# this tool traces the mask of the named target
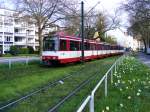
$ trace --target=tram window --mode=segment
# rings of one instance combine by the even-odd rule
[[[92,50],[95,50],[95,46],[96,45],[92,44]]]
[[[93,50],[93,44],[91,42],[91,50]]]
[[[79,50],[79,42],[74,41],[70,41],[70,50],[75,51]]]
[[[92,50],[92,44],[90,42],[90,50]]]
[[[98,50],[102,49],[101,48],[101,45],[99,43],[98,45]]]
[[[103,50],[106,50],[106,46],[104,44],[103,46]]]
[[[87,50],[87,43],[84,43],[84,49]]]
[[[95,49],[98,50],[98,44],[95,44]]]
[[[55,40],[44,40],[43,46],[43,50],[46,51],[52,51],[56,50]]]
[[[96,50],[96,44],[94,44],[94,50]]]
[[[85,50],[90,50],[90,44],[89,43],[85,43]]]
[[[66,51],[67,49],[67,44],[66,40],[60,40],[60,50],[62,51]]]
[[[99,50],[102,50],[102,45],[100,43],[99,48]]]

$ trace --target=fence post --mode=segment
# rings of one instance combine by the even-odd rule
[[[113,68],[112,66],[111,73],[111,85],[113,82]]]
[[[28,64],[28,56],[26,59],[26,67]]]
[[[122,56],[118,61],[118,65],[120,65],[120,63]]]
[[[105,76],[105,97],[107,97],[107,73]]]
[[[11,69],[11,59],[9,59],[9,69]]]
[[[94,112],[94,93],[92,91],[91,95],[90,104],[89,102],[90,106],[90,112]]]
[[[115,63],[115,74],[116,72],[116,61]]]

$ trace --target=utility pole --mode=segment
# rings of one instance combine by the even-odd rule
[[[84,62],[84,2],[82,0],[81,5],[81,35],[82,41],[81,45],[82,55],[82,62]]]

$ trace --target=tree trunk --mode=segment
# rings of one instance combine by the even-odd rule
[[[144,52],[147,53],[147,48],[145,39],[143,37],[144,48],[145,46]]]
[[[39,51],[40,57],[42,55],[43,45],[43,40],[42,33],[42,29],[38,28],[38,32],[39,44]]]

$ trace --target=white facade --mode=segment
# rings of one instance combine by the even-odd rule
[[[114,29],[116,30],[112,30],[108,32],[108,35],[113,35],[111,36],[116,37],[117,43],[124,47],[129,48],[130,48],[135,51],[136,50],[140,48],[141,48],[142,42],[137,39],[134,39],[132,36],[128,35],[125,29],[122,30],[118,29]]]
[[[4,9],[0,9],[0,51],[1,49],[4,54],[7,50],[8,52],[10,48],[10,46],[15,45],[19,47],[24,47],[31,46],[35,49],[37,44],[38,45],[40,45],[36,43],[35,26],[35,24],[34,24],[30,21],[25,20],[25,18],[22,19],[17,16],[15,16],[15,11]]]

